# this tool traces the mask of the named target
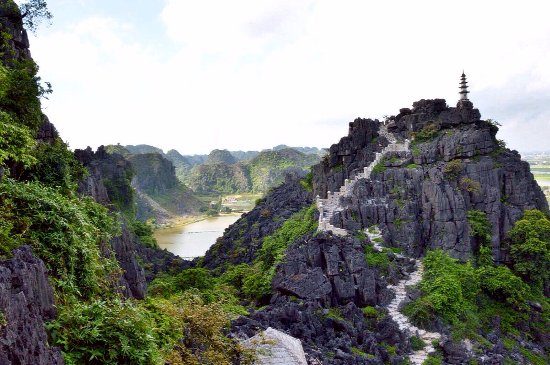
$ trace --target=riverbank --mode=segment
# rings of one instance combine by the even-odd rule
[[[191,223],[187,220],[182,220],[182,224],[155,230],[154,235],[160,248],[165,249],[185,259],[190,259],[204,255],[209,248],[216,242],[217,238],[221,237],[226,228],[242,217],[240,213],[232,213],[230,214],[223,214],[198,220]]]

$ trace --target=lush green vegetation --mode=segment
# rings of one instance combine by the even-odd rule
[[[102,256],[100,250],[101,243],[109,240],[116,231],[115,222],[107,213],[106,209],[88,198],[82,199],[63,195],[57,190],[37,182],[20,182],[10,179],[4,179],[0,184],[0,238],[2,242],[1,249],[4,255],[9,254],[13,248],[26,244],[31,245],[35,251],[46,264],[57,287],[65,292],[89,297],[102,292],[111,284],[108,279],[116,268],[115,261]]]
[[[120,216],[88,198],[79,197],[76,192],[77,182],[87,172],[60,138],[46,142],[34,141],[43,119],[39,97],[50,91],[41,85],[36,66],[31,60],[23,61],[10,60],[0,67],[0,259],[8,258],[14,249],[22,245],[30,245],[35,255],[44,261],[54,290],[58,317],[48,324],[51,345],[60,347],[66,364],[230,364],[237,358],[244,364],[250,363],[250,355],[225,335],[232,313],[243,312],[236,298],[236,291],[224,281],[237,280],[236,275],[220,278],[212,286],[205,282],[205,274],[200,272],[186,272],[164,282],[165,287],[172,285],[176,287],[169,295],[161,290],[162,280],[152,286],[153,295],[143,302],[122,298],[118,287],[121,270],[109,248],[110,238],[120,233]],[[154,246],[151,227],[133,219],[132,211],[126,210],[124,215],[129,227],[145,245]],[[121,181],[107,181],[107,188],[116,208],[122,210],[127,206],[127,194],[115,195],[118,191],[129,186],[129,176],[123,176]],[[45,16],[44,0],[28,2],[29,16]],[[1,38],[0,51],[6,59],[13,53],[9,46],[9,34],[0,28]],[[6,320],[0,313],[0,328]],[[196,285],[203,290],[192,289]]]
[[[380,268],[383,272],[387,272],[391,263],[387,252],[380,252],[375,249],[372,245],[366,245],[365,248],[365,258],[368,265],[371,266]]]
[[[490,245],[491,243],[492,231],[490,223],[485,212],[477,210],[471,210],[466,213],[470,230],[470,236],[477,238],[479,243],[476,254],[476,261],[479,266],[490,265],[493,263],[492,253]]]
[[[443,169],[444,174],[447,176],[451,179],[456,179],[462,171],[464,168],[464,166],[461,160],[457,159],[447,162]]]
[[[529,331],[542,331],[548,323],[548,300],[544,297],[542,286],[548,275],[547,269],[550,238],[550,220],[544,213],[537,211],[526,211],[522,219],[517,222],[509,234],[513,262],[510,266],[495,265],[491,258],[480,259],[480,254],[476,260],[476,266],[469,262],[462,263],[452,258],[442,251],[430,251],[424,259],[425,273],[419,286],[422,293],[421,297],[409,304],[404,310],[417,324],[426,325],[433,322],[437,316],[451,326],[454,336],[458,338],[468,337],[484,343],[478,334],[490,330],[492,318],[496,316],[500,317],[502,330],[505,336],[520,336],[519,328],[523,328],[521,335],[534,336]],[[477,237],[485,244],[490,241],[490,226],[484,213],[471,210],[468,214],[472,235]],[[528,301],[541,303],[543,309],[543,319],[536,323],[527,322],[531,312]]]
[[[439,129],[437,125],[434,123],[429,123],[431,124],[426,124],[422,129],[414,134],[413,144],[425,142],[429,141],[436,137],[439,133]]]
[[[275,273],[275,268],[278,263],[282,261],[287,247],[299,238],[315,231],[317,227],[318,222],[313,218],[317,208],[313,205],[303,209],[284,222],[282,226],[271,235],[264,238],[262,246],[252,267],[253,273],[249,277],[244,280],[243,289],[247,295],[260,301],[271,293],[271,282]]]
[[[523,218],[517,221],[510,233],[510,254],[512,258],[514,271],[526,281],[534,284],[539,287],[550,280],[550,219],[542,212],[535,210],[525,211]]]

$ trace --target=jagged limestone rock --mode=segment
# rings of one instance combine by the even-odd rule
[[[307,365],[305,354],[300,340],[270,327],[264,331],[245,341],[244,346],[255,350],[257,357],[255,364],[260,365]]]
[[[42,365],[59,365],[63,364],[61,352],[58,348],[51,348],[48,343],[48,335],[45,328],[45,322],[53,319],[56,315],[53,290],[48,281],[47,270],[43,262],[34,256],[30,246],[23,246],[13,251],[12,259],[0,261],[0,364],[5,365],[25,364]]]

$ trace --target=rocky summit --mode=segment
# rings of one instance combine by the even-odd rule
[[[471,209],[485,212],[491,224],[491,245],[494,258],[498,261],[506,261],[507,255],[502,243],[513,224],[528,209],[549,210],[544,196],[529,170],[529,166],[516,151],[509,151],[496,137],[497,127],[490,121],[481,120],[479,111],[469,102],[460,102],[457,107],[448,107],[443,99],[415,101],[412,109],[401,109],[399,114],[391,117],[382,123],[368,119],[358,119],[351,123],[348,136],[330,148],[330,154],[315,168],[314,181],[315,194],[326,198],[328,191],[335,192],[344,184],[346,179],[352,179],[374,160],[375,154],[389,144],[388,138],[378,132],[384,128],[395,137],[413,140],[408,150],[387,153],[377,166],[369,179],[360,179],[335,212],[331,222],[334,226],[354,231],[375,225],[382,227],[385,241],[393,247],[398,247],[417,257],[430,249],[441,248],[462,260],[470,259],[479,245],[468,226],[467,213]],[[384,204],[372,204],[373,200]]]

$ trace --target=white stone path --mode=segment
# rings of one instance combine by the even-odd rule
[[[397,257],[404,258],[409,258],[415,261],[415,271],[409,274],[408,278],[400,281],[394,286],[388,286],[388,288],[393,290],[395,294],[394,298],[387,307],[389,315],[398,325],[400,329],[411,336],[416,336],[423,340],[426,344],[424,348],[413,353],[409,358],[412,364],[417,365],[421,365],[427,358],[430,353],[436,351],[431,342],[441,339],[441,334],[436,332],[428,332],[413,325],[406,316],[401,313],[399,309],[406,297],[406,288],[417,284],[421,281],[424,269],[422,262],[400,254],[396,254]],[[378,227],[374,226],[364,231],[377,251],[383,251],[384,247],[380,243],[383,239]]]
[[[335,212],[344,210],[341,204],[341,198],[350,196],[356,183],[361,179],[370,179],[371,174],[375,166],[380,163],[387,153],[392,152],[404,152],[409,150],[409,140],[405,140],[403,143],[398,142],[392,134],[388,132],[385,126],[381,126],[379,134],[385,137],[390,143],[388,146],[384,147],[382,151],[375,154],[375,158],[362,172],[358,174],[351,180],[345,179],[344,185],[340,187],[339,191],[333,192],[328,191],[326,199],[317,198],[317,205],[320,213],[318,231],[331,231],[335,234],[341,236],[345,236],[349,233],[344,229],[335,226],[331,224],[331,220]],[[387,202],[385,198],[380,199],[372,199],[368,202],[372,205],[382,205],[387,206]]]
[[[346,179],[344,185],[336,192],[327,192],[327,199],[321,199],[317,196],[317,206],[320,213],[318,231],[331,231],[335,234],[341,236],[348,236],[348,231],[342,228],[336,227],[330,223],[335,212],[344,210],[341,204],[341,198],[350,196],[357,181],[361,179],[370,179],[373,168],[390,152],[402,152],[409,150],[410,141],[398,142],[392,134],[388,132],[385,126],[382,126],[379,133],[391,143],[381,151],[376,153],[374,161],[351,180]],[[426,359],[431,352],[435,351],[432,341],[441,339],[441,334],[434,332],[428,332],[413,325],[399,310],[400,307],[406,297],[406,287],[418,284],[422,278],[423,270],[423,265],[421,261],[413,259],[415,262],[415,271],[409,274],[408,278],[400,281],[396,286],[387,286],[395,292],[395,297],[390,303],[387,308],[390,316],[398,325],[400,329],[411,336],[417,336],[427,344],[423,349],[416,351],[408,357],[413,365],[421,365]],[[383,246],[381,246],[382,236],[377,227],[371,227],[370,231],[366,228],[365,232],[376,250],[383,251]],[[384,197],[383,199],[372,199],[368,202],[373,205],[383,205],[387,206],[387,202]],[[404,258],[405,256],[397,254],[398,257]]]

